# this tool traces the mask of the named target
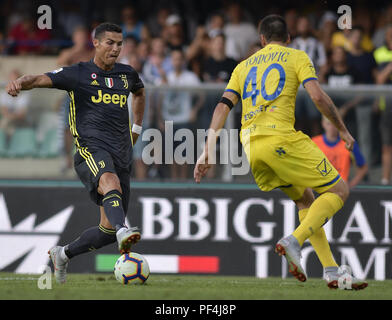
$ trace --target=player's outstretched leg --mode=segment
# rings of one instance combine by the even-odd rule
[[[369,284],[364,280],[359,279],[355,277],[348,271],[342,268],[334,267],[325,267],[324,270],[324,277],[326,281],[329,288],[334,289],[339,288],[339,281],[341,281],[343,287],[347,290],[360,290],[365,289]]]
[[[65,246],[55,246],[48,251],[55,270],[55,278],[58,283],[64,283],[66,280],[66,270],[70,259],[76,256],[102,247],[115,242],[116,240],[116,231],[106,228],[101,225],[90,228],[84,231],[77,239]]]

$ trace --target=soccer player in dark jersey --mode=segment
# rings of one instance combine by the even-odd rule
[[[40,75],[26,75],[10,82],[5,90],[12,96],[17,96],[20,91],[36,88],[54,88],[68,91],[71,99],[69,117],[70,128],[77,150],[74,157],[75,170],[90,194],[91,199],[100,207],[100,224],[84,231],[76,240],[65,246],[55,246],[48,251],[54,266],[56,280],[61,283],[65,282],[68,263],[72,257],[104,246],[117,241],[121,253],[129,252],[131,248],[141,237],[137,229],[125,227],[125,217],[129,203],[132,145],[140,135],[145,103],[144,86],[137,73],[132,67],[115,62],[120,52],[123,40],[121,28],[115,24],[103,23],[96,27],[93,42],[96,51],[93,60],[79,63]],[[127,99],[132,92],[132,107],[134,122],[131,131],[130,126]]]

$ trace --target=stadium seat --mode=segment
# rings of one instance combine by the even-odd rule
[[[46,138],[48,130],[54,130],[58,128],[58,124],[59,118],[58,113],[51,111],[45,111],[47,112],[42,112],[39,117],[38,124],[37,122],[36,135],[37,143],[39,144],[43,143]]]
[[[4,157],[5,156],[7,152],[6,141],[6,135],[4,131],[0,129],[0,157]]]
[[[54,157],[58,156],[59,152],[59,143],[57,133],[57,129],[51,129],[46,131],[44,138],[41,144],[40,145],[38,152],[38,157],[43,158]]]
[[[11,138],[9,148],[7,154],[10,157],[32,157],[36,155],[37,150],[37,146],[34,129],[30,128],[22,128],[20,129],[16,129]]]

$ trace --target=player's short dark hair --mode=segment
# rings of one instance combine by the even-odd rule
[[[267,42],[274,41],[280,41],[284,42],[287,41],[289,35],[287,26],[286,22],[282,16],[274,14],[265,17],[260,21],[259,26],[259,33],[264,36]]]
[[[96,39],[100,39],[102,35],[106,32],[111,32],[122,33],[122,29],[119,25],[112,23],[104,22],[106,23],[102,23],[97,26],[94,31],[94,38]]]

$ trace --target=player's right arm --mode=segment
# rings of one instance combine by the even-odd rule
[[[205,176],[207,172],[210,168],[212,163],[211,158],[213,158],[215,153],[217,140],[219,136],[221,130],[224,126],[225,122],[232,107],[237,104],[239,100],[238,96],[232,92],[226,91],[223,95],[221,101],[216,105],[208,133],[206,144],[203,152],[197,161],[195,166],[194,173],[194,178],[196,183],[200,183],[201,179]]]
[[[44,75],[25,75],[15,80],[11,81],[7,84],[6,91],[9,95],[14,96],[14,97],[18,95],[21,90],[29,90],[35,88],[51,88],[53,85],[52,81],[47,75],[43,74]]]
[[[54,88],[63,90],[70,91],[74,90],[77,86],[79,81],[79,64],[74,64],[74,65],[67,67],[60,68],[56,70],[40,75],[26,75],[19,78],[14,81],[12,81],[8,84],[6,89],[8,94],[12,96],[17,96],[21,90],[29,90],[35,88]]]
[[[351,135],[347,129],[343,121],[341,116],[332,100],[325,92],[320,86],[318,80],[310,80],[305,83],[304,86],[312,100],[315,104],[320,112],[331,121],[338,130],[340,135],[341,139],[346,142],[346,148],[351,151],[353,150],[355,140]]]
[[[203,152],[197,161],[194,171],[194,179],[199,184],[203,176],[204,177],[214,161],[211,161],[215,153],[217,138],[219,137],[220,131],[223,127],[230,111],[237,103],[241,97],[239,92],[241,92],[240,87],[239,75],[240,69],[240,65],[237,65],[232,74],[230,80],[220,101],[216,106],[214,112],[208,132],[207,140]]]

